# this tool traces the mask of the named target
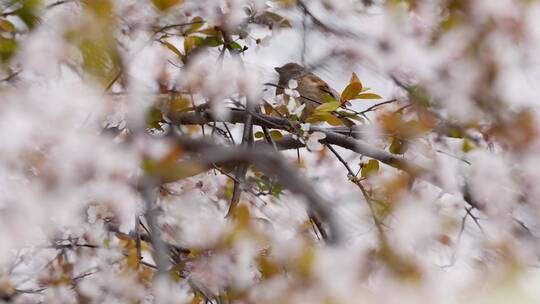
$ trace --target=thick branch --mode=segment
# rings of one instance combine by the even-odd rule
[[[145,203],[146,210],[145,214],[149,227],[151,235],[151,242],[153,246],[153,258],[156,264],[159,276],[166,276],[169,267],[167,251],[167,245],[162,238],[158,220],[158,209],[157,205],[158,190],[155,181],[149,180],[144,182],[143,185],[142,193]]]
[[[236,124],[237,123],[243,124],[245,122],[246,118],[249,113],[241,109],[230,109],[229,114],[225,117],[218,117],[207,111],[195,112],[187,112],[171,113],[167,115],[168,119],[175,125],[196,125],[207,124],[213,122],[224,122]],[[291,121],[284,118],[266,115],[261,113],[250,113],[253,114],[253,124],[262,127],[273,129],[285,130],[289,131],[294,129],[291,124]],[[341,134],[356,138],[361,138],[363,134],[373,134],[372,130],[365,126],[360,125],[356,125],[352,127],[330,127],[326,128],[314,126],[311,126],[309,130],[311,132],[317,131],[325,133],[330,132]]]
[[[364,141],[353,138],[349,135],[355,134],[357,135],[368,131],[365,127],[361,126],[350,128],[345,127],[331,128],[324,128],[311,126],[310,131],[318,131],[326,134],[326,138],[320,141],[322,143],[335,145],[378,160],[395,168],[403,170],[414,175],[427,171],[429,167],[428,165],[414,163],[403,158],[403,157],[389,153],[381,149],[376,148]],[[248,113],[241,110],[231,110],[229,116],[225,118],[219,118],[214,116],[208,112],[196,113],[192,112],[171,114],[169,117],[174,124],[203,124],[215,121],[234,123],[244,123]],[[253,124],[270,128],[285,130],[289,130],[290,123],[287,119],[279,118],[257,113],[253,118]],[[277,147],[282,150],[300,148],[306,146],[301,142],[294,139],[290,136],[285,136],[284,138],[276,142]]]
[[[236,167],[234,186],[233,187],[233,192],[230,204],[229,209],[226,216],[229,216],[239,202],[240,200],[242,189],[241,191],[241,186],[245,181],[245,177],[247,172],[248,166],[245,162]],[[245,121],[242,139],[242,147],[246,148],[251,146],[253,142],[253,125],[252,121],[254,115],[248,114]]]
[[[329,243],[337,243],[339,240],[339,229],[337,221],[331,211],[329,202],[320,196],[310,182],[305,178],[280,155],[275,152],[269,145],[264,146],[254,146],[248,149],[241,147],[226,147],[215,144],[209,141],[184,138],[178,138],[184,149],[197,153],[196,161],[206,164],[228,164],[252,163],[269,176],[275,176],[280,180],[282,185],[297,194],[304,196],[308,204],[308,213],[313,217],[317,219],[321,219],[328,224],[330,232],[326,237]],[[325,233],[322,228],[320,233]]]

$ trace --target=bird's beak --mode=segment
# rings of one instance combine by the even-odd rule
[[[278,67],[276,67],[274,68],[276,72],[281,73],[283,69],[284,68]]]

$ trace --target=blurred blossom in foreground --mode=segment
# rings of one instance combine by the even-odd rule
[[[346,303],[351,302],[374,303],[540,303],[539,274],[540,196],[538,103],[540,34],[540,5],[533,1],[346,1],[178,0],[22,1],[0,2],[0,222],[0,299],[17,303]],[[275,65],[294,60],[329,83],[311,83],[322,95],[337,89],[308,111],[298,88],[311,78],[292,79],[277,97]]]

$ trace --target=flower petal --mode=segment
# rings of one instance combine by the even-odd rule
[[[296,89],[298,86],[298,82],[296,80],[292,79],[290,81],[289,79],[288,86],[291,89]]]

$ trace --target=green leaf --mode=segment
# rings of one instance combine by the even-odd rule
[[[476,148],[475,146],[471,141],[466,138],[463,141],[462,148],[463,152],[467,153],[475,149]]]
[[[147,115],[147,127],[150,128],[159,129],[161,128],[160,123],[161,121],[162,123],[162,114],[160,109],[156,107],[151,107]]]
[[[232,49],[242,50],[242,46],[236,42],[233,42],[229,44],[229,47]]]
[[[204,41],[203,45],[209,46],[212,47],[216,47],[222,45],[224,42],[221,38],[217,37],[213,36],[215,37],[208,37],[204,39]]]
[[[283,139],[283,134],[279,131],[275,130],[271,130],[273,131],[270,131],[270,135],[272,139],[277,140],[281,139],[282,137]]]
[[[15,39],[10,39],[4,38],[0,36],[0,60],[4,63],[8,61],[13,55],[15,52],[17,47],[17,43]]]
[[[204,34],[208,36],[217,36],[219,33],[216,29],[215,27],[208,27],[210,28],[203,29],[198,31],[198,33]]]
[[[341,99],[345,100],[349,100],[354,99],[354,97],[360,93],[362,89],[362,84],[359,82],[351,82],[353,83],[349,83],[345,89],[343,91],[341,95]]]
[[[179,112],[183,110],[188,108],[191,104],[190,100],[186,98],[180,97],[178,98],[176,98],[170,101],[170,108],[171,112]]]
[[[283,187],[279,183],[275,183],[273,187],[272,188],[272,195],[278,198],[283,191]]]
[[[324,102],[326,103],[335,102],[337,101],[335,97],[330,94],[326,92],[325,92],[321,95],[323,95]]]
[[[189,36],[184,38],[184,48],[186,56],[192,49],[193,49],[204,44],[205,40],[204,38],[197,36]]]
[[[367,164],[363,165],[361,171],[361,175],[362,177],[366,177],[370,174],[373,173],[378,172],[379,168],[379,162],[376,160],[369,160]]]
[[[77,44],[82,56],[84,69],[104,84],[106,84],[116,75],[117,75],[120,68],[120,55],[112,38],[106,35],[102,36],[98,35],[99,36],[92,35],[86,36],[85,33],[78,33]]]
[[[22,7],[16,10],[16,15],[31,29],[38,23],[39,19],[38,12],[42,5],[41,0],[19,0],[15,2],[22,3]]]
[[[360,94],[353,97],[352,99],[381,99],[382,97],[376,94],[372,93],[363,93],[365,94]]]
[[[454,138],[463,138],[463,134],[462,133],[459,129],[455,128],[450,128],[447,132],[448,136]]]
[[[392,140],[391,144],[389,148],[389,152],[393,154],[403,154],[407,151],[407,147],[406,142],[398,138],[393,137]]]
[[[193,33],[197,31],[201,28],[203,27],[205,22],[203,18],[199,16],[196,16],[189,22],[193,23],[186,31],[186,32],[184,33],[189,34]]]
[[[279,140],[279,139],[283,138],[283,135],[280,131],[276,130],[271,130],[269,133],[270,137],[275,140]],[[265,138],[264,132],[260,131],[257,131],[254,135],[254,137],[258,139]]]
[[[334,111],[340,107],[342,103],[335,101],[334,102],[330,102],[324,103],[320,105],[315,108],[315,112],[330,112]]]
[[[264,138],[264,133],[261,131],[257,131],[254,135],[255,138],[260,139]]]

